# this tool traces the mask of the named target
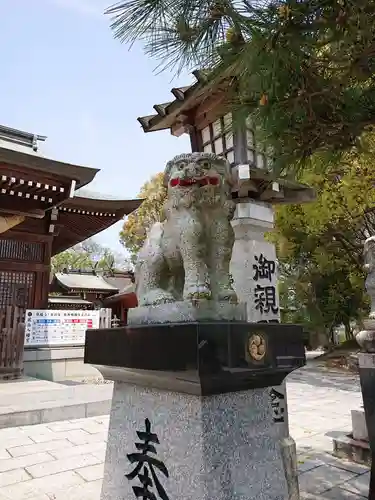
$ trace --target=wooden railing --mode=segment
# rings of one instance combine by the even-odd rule
[[[20,378],[23,373],[23,363],[24,343],[25,329],[24,320],[25,310],[15,306],[7,306],[0,310],[0,379],[11,379]]]

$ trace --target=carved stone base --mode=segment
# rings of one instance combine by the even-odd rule
[[[228,302],[218,302],[210,300],[201,300],[193,302],[186,301],[166,303],[157,305],[139,307],[129,310],[128,315],[128,325],[175,323],[210,321],[247,321],[246,304],[232,304]]]
[[[170,474],[167,478],[159,467],[155,471],[166,493],[157,497],[172,500],[298,500],[294,443],[286,436],[286,416],[284,412],[284,380],[289,373],[306,363],[301,327],[288,324],[262,324],[243,322],[225,321],[139,325],[86,331],[85,362],[95,365],[105,378],[115,381],[112,405],[103,486],[101,500],[132,500],[142,487],[141,478],[154,478],[147,467],[136,468],[138,463],[149,464],[144,455],[133,455],[141,452],[145,431],[157,433],[151,442],[156,447],[151,459],[162,461]]]
[[[129,500],[136,499],[133,488],[143,487],[139,476],[149,466],[146,459],[143,466],[136,475],[137,460],[130,461],[129,455],[137,453],[136,443],[141,443],[148,423],[150,432],[156,436],[152,442],[155,452],[147,454],[156,462],[163,464],[165,469],[154,467],[155,474],[166,494],[156,496],[168,500],[286,500],[288,496],[278,425],[273,422],[270,407],[269,388],[263,388],[201,397],[120,382],[115,379],[101,500]],[[155,481],[149,472],[150,484],[149,491],[156,493]]]

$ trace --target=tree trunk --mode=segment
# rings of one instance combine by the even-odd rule
[[[349,321],[344,323],[345,331],[345,337],[347,341],[352,340],[354,338],[352,329],[351,328],[350,323]]]
[[[330,329],[329,336],[330,342],[332,346],[335,346],[336,342],[335,341],[335,332],[334,327],[331,327]]]

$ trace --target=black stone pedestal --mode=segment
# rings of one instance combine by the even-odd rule
[[[88,330],[86,336],[85,362],[95,365],[107,379],[115,380],[102,495],[101,500],[133,500],[141,494],[146,498],[190,500],[232,500],[243,498],[250,500],[285,500],[290,497],[283,431],[282,395],[272,388],[280,385],[289,373],[306,364],[301,328],[293,325],[269,324],[253,324],[245,322],[204,322],[192,323],[133,326],[102,330]]]
[[[280,385],[287,374],[305,364],[305,353],[303,344],[301,327],[294,325],[249,323],[245,322],[208,322],[204,323],[158,324],[105,329],[88,330],[86,335],[85,356],[85,363],[131,369],[156,371],[152,376],[157,378],[157,372],[170,372],[170,380],[181,379],[181,373],[189,374],[189,378],[195,381],[197,386],[194,390],[201,395]],[[188,383],[187,392],[193,391],[193,387]]]

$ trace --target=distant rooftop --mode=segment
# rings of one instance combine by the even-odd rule
[[[40,154],[39,149],[39,142],[44,142],[48,137],[15,129],[2,125],[0,125],[0,147],[2,147],[14,150],[31,154]]]
[[[88,290],[95,291],[118,292],[118,288],[105,281],[102,277],[91,274],[78,274],[56,273],[55,278],[62,287],[69,290],[81,290],[86,291]]]
[[[110,201],[123,201],[122,199],[115,196],[108,195],[104,195],[103,193],[98,192],[80,188],[75,191],[75,197],[84,198],[93,200]]]

